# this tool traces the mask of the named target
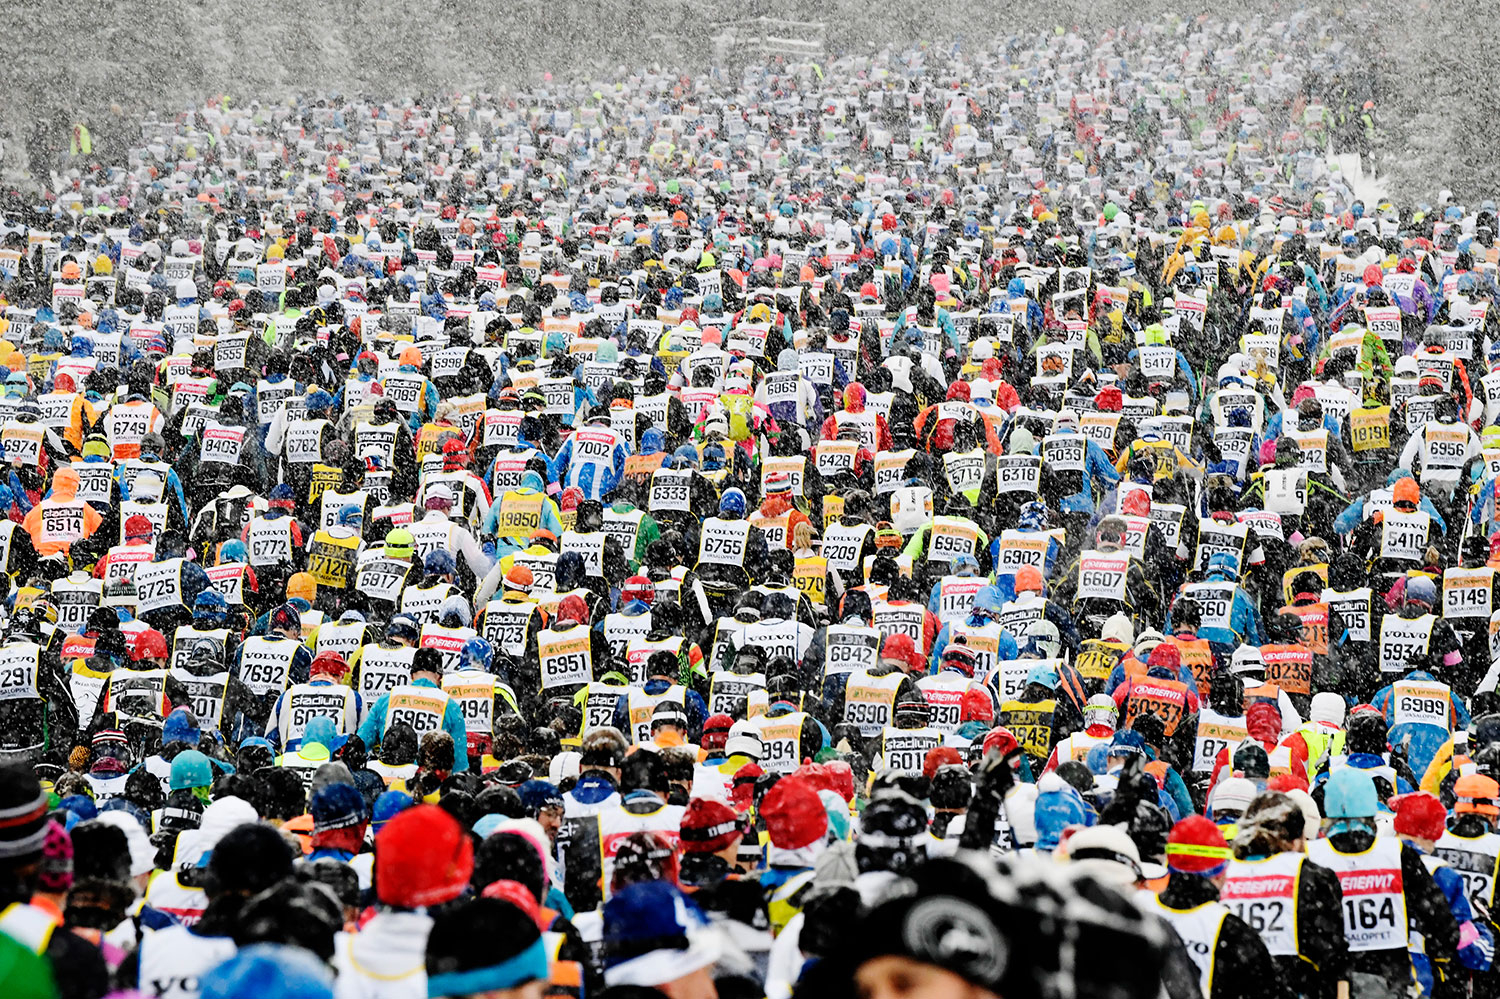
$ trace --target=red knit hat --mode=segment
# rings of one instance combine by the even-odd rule
[[[1278,705],[1270,701],[1257,701],[1249,706],[1245,711],[1247,733],[1269,747],[1274,747],[1282,729],[1282,716]]]
[[[1394,800],[1395,810],[1394,829],[1397,834],[1432,840],[1438,839],[1443,835],[1447,813],[1440,800],[1429,793],[1417,792],[1404,795]]]
[[[840,795],[846,803],[852,802],[854,795],[854,788],[852,768],[848,762],[841,760],[834,760],[822,765],[824,770],[829,777],[831,789]]]
[[[815,792],[826,790],[836,791],[833,778],[824,764],[805,762],[796,769],[791,776],[799,780],[805,781]]]
[[[923,766],[923,776],[930,779],[942,765],[954,764],[963,765],[963,759],[955,748],[947,746],[935,746],[925,754]]]
[[[1219,827],[1205,816],[1193,815],[1180,821],[1174,825],[1169,836],[1166,851],[1169,870],[1210,876],[1224,866],[1231,857],[1231,852]]]
[[[1180,652],[1174,644],[1163,643],[1158,645],[1151,651],[1148,661],[1148,667],[1163,667],[1175,672],[1180,668],[1181,664]]]
[[[809,846],[824,835],[828,826],[827,813],[817,793],[806,781],[792,777],[785,777],[778,781],[765,796],[759,812],[764,819],[771,844],[779,849],[794,850]]]
[[[744,765],[734,774],[731,799],[736,809],[742,812],[748,811],[754,803],[755,786],[758,779],[764,775],[764,770],[757,764],[752,762]]]
[[[539,916],[539,907],[536,899],[529,888],[517,881],[506,879],[501,879],[486,885],[482,891],[482,897],[508,901],[536,921]],[[550,925],[550,916],[545,922]]]
[[[729,732],[734,722],[733,718],[729,715],[722,713],[708,716],[703,725],[700,746],[706,750],[721,750],[725,748]]]
[[[378,897],[383,903],[404,908],[414,908],[439,904],[458,897],[466,887],[473,869],[473,851],[470,838],[450,814],[437,806],[422,804],[406,809],[387,822],[375,839],[375,871]]]
[[[727,848],[742,833],[739,814],[732,808],[723,802],[707,798],[694,798],[688,804],[683,814],[680,825],[680,838],[684,853],[716,853]]]
[[[349,667],[343,656],[337,652],[330,650],[325,650],[314,657],[309,667],[309,675],[325,675],[342,676],[348,672]]]
[[[1123,391],[1115,385],[1107,385],[1099,390],[1095,398],[1095,410],[1102,412],[1121,412],[1123,408]]]
[[[921,661],[916,652],[915,645],[911,637],[902,633],[892,633],[885,638],[880,655],[883,660],[892,660],[901,662],[909,669],[916,668]]]
[[[1278,791],[1286,793],[1292,790],[1308,791],[1309,787],[1305,774],[1293,773],[1275,775],[1267,781],[1266,789],[1272,791]]]
[[[577,623],[588,622],[589,614],[587,605],[581,597],[575,594],[571,594],[562,599],[559,603],[555,615],[558,622],[569,621]]]

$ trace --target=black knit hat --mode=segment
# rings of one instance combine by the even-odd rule
[[[247,823],[230,830],[213,848],[208,865],[205,887],[211,897],[231,892],[253,895],[263,891],[292,874],[293,857],[286,841],[273,826],[257,823]]]
[[[91,820],[77,824],[71,833],[74,850],[74,870],[75,886],[90,881],[105,881],[115,883],[125,883],[131,880],[131,858],[128,840],[124,831],[116,826],[99,820]]]
[[[1144,999],[1158,995],[1168,939],[1158,924],[1121,896],[1104,889],[1081,872],[1012,870],[1003,875],[986,856],[964,856],[930,860],[890,885],[856,924],[850,957],[856,965],[881,956],[896,955],[946,969],[973,984],[1000,995],[1052,995],[1055,981],[1078,982],[1077,995],[1108,995],[1123,999]]]
[[[498,899],[476,898],[447,908],[436,916],[427,942],[426,963],[430,995],[451,995],[514,988],[530,980],[546,979],[547,962],[535,920],[514,905]]]
[[[23,767],[0,767],[0,864],[19,866],[32,862],[40,857],[47,830],[48,797],[33,774]]]
[[[343,928],[344,916],[343,905],[327,885],[314,881],[299,881],[288,879],[276,883],[248,900],[236,919],[235,942],[242,947],[256,943],[277,943],[306,948],[327,962],[333,956],[335,935]]]

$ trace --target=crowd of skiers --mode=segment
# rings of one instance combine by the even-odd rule
[[[54,174],[44,191],[0,195],[0,893],[0,987],[7,996],[299,997],[790,996],[1494,996],[1500,835],[1500,329],[1490,312],[1500,251],[1495,204],[1362,202],[1325,159],[1330,121],[1316,83],[1350,72],[1351,51],[1304,13],[1276,22],[1218,20],[1008,39],[985,51],[921,49],[752,68],[739,80],[642,70],[614,80],[396,102],[328,95],[244,106],[220,97],[144,121],[127,159]]]

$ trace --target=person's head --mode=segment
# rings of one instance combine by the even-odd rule
[[[332,999],[334,992],[334,978],[328,967],[313,950],[303,945],[265,942],[251,943],[248,938],[229,959],[207,971],[199,980],[200,995],[205,999],[270,999],[282,996],[295,996],[299,999]],[[312,886],[294,886],[305,891]]]
[[[607,726],[590,730],[583,738],[580,747],[580,775],[589,771],[600,771],[617,783],[620,779],[622,767],[629,745],[622,733],[617,729]]]
[[[1372,776],[1368,771],[1353,766],[1345,766],[1333,772],[1324,787],[1323,808],[1325,835],[1332,836],[1347,832],[1359,831],[1374,832],[1378,796]]]
[[[627,885],[605,903],[603,917],[603,948],[606,986],[612,987],[629,986],[658,990],[670,999],[715,999],[717,994],[710,972],[723,947],[698,906],[677,887],[664,881],[648,881]]]
[[[1441,801],[1434,795],[1422,791],[1401,796],[1397,801],[1393,824],[1394,830],[1399,837],[1419,847],[1425,852],[1430,852],[1444,832],[1447,812]]]
[[[684,854],[717,854],[733,864],[745,829],[737,812],[724,801],[697,796],[689,801],[681,822],[681,841]]]
[[[441,910],[434,919],[426,950],[427,996],[432,997],[484,997],[488,999],[542,999],[548,975],[548,956],[541,933],[531,915],[513,903],[498,898],[478,897]]]
[[[1079,830],[1067,839],[1062,848],[1069,862],[1080,867],[1101,882],[1117,886],[1121,890],[1133,888],[1142,882],[1141,860],[1138,848],[1122,827],[1114,825],[1098,825]]]
[[[1455,816],[1468,815],[1476,816],[1491,829],[1495,828],[1500,817],[1500,783],[1482,773],[1463,775],[1454,783],[1454,793],[1457,800],[1454,809]]]
[[[426,680],[436,684],[441,682],[443,670],[442,654],[435,648],[418,648],[414,654],[411,666],[411,677],[413,681]]]
[[[1174,874],[1205,878],[1217,887],[1222,886],[1231,852],[1218,826],[1204,816],[1195,815],[1181,820],[1174,825],[1168,837],[1166,852],[1169,870]]]
[[[1402,512],[1415,512],[1418,508],[1421,498],[1420,489],[1417,482],[1411,476],[1407,475],[1397,480],[1392,487],[1394,508]]]
[[[437,806],[421,804],[403,810],[385,824],[375,838],[375,881],[378,899],[386,905],[399,908],[414,908],[437,905],[458,897],[467,886],[473,867],[473,851],[471,838],[450,814]]]
[[[291,875],[293,858],[286,841],[276,829],[269,825],[257,823],[246,823],[233,828],[220,839],[211,852],[203,888],[211,901],[226,896],[237,896],[244,900],[259,893]],[[229,799],[211,805],[210,811],[223,807]]]
[[[1273,791],[1267,791],[1257,795],[1249,802],[1237,824],[1238,834],[1233,844],[1235,855],[1240,858],[1272,855],[1283,852],[1301,852],[1308,831],[1305,827],[1305,817],[1298,803],[1284,793]]]
[[[276,635],[297,640],[301,640],[301,612],[295,604],[288,602],[280,605],[272,611],[268,625],[268,630]]]

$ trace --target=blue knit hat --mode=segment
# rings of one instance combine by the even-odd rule
[[[628,885],[605,904],[603,916],[603,946],[606,986],[635,986],[650,988],[670,982],[715,963],[721,952],[721,943],[697,905],[676,887],[660,880]]]
[[[326,966],[308,951],[298,947],[276,944],[258,944],[246,947],[205,975],[201,981],[201,995],[208,999],[333,999],[333,977]]]
[[[313,819],[315,833],[357,826],[368,818],[363,796],[351,784],[335,783],[319,789],[312,797],[309,810]]]
[[[324,746],[329,750],[330,754],[338,752],[348,740],[348,736],[338,734],[332,719],[325,716],[318,716],[307,722],[302,739],[302,745],[316,743]]]
[[[173,742],[185,742],[196,748],[201,738],[201,730],[197,720],[187,707],[177,707],[169,714],[163,726],[162,744],[167,745]]]
[[[1034,808],[1034,821],[1037,834],[1036,849],[1050,852],[1058,846],[1064,832],[1069,826],[1080,825],[1085,826],[1092,825],[1095,817],[1085,806],[1077,790],[1053,773],[1044,776],[1038,787],[1039,792]]]
[[[395,790],[389,790],[380,794],[376,799],[372,808],[372,828],[377,833],[389,820],[415,803],[412,796],[403,791]]]
[[[563,806],[562,796],[555,785],[547,781],[534,779],[523,782],[516,789],[528,814],[534,816],[544,808],[550,806]]]

